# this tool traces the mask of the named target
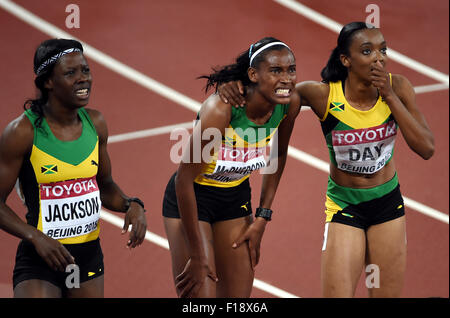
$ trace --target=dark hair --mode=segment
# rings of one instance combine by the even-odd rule
[[[341,63],[340,58],[340,54],[349,55],[349,48],[352,42],[354,34],[358,31],[375,27],[364,22],[352,22],[347,24],[342,28],[338,37],[337,43],[337,47],[333,50],[329,59],[326,66],[322,69],[321,73],[322,81],[327,82],[336,82],[340,80],[346,80],[348,73],[347,68]]]
[[[240,54],[236,59],[236,63],[216,68],[212,68],[213,72],[209,75],[204,75],[197,78],[198,79],[207,79],[207,83],[205,89],[206,93],[211,87],[215,87],[216,93],[219,85],[231,81],[236,81],[240,80],[244,86],[248,86],[252,83],[248,77],[247,71],[250,66],[250,58],[257,50],[267,44],[274,42],[282,42],[274,37],[265,37],[250,46],[250,48]],[[267,53],[273,50],[280,50],[287,47],[286,46],[277,44],[270,47],[255,56],[252,62],[252,67],[257,68],[259,64],[263,61]]]
[[[53,56],[69,48],[76,48],[83,52],[83,48],[81,43],[75,40],[69,39],[50,39],[41,43],[37,48],[34,55],[34,73],[37,73],[38,68],[47,60]],[[56,63],[51,63],[41,71],[34,81],[35,85],[39,91],[38,95],[36,99],[27,99],[24,104],[24,109],[30,108],[33,112],[39,115],[34,124],[39,127],[42,121],[43,115],[43,106],[48,102],[48,92],[44,85],[46,81],[51,75]]]

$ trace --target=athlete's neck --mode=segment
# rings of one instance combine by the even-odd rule
[[[62,105],[58,102],[49,98],[48,102],[44,105],[43,109],[45,118],[49,121],[56,123],[62,126],[69,126],[79,124],[80,120],[78,116],[78,108],[66,107]]]
[[[249,119],[253,122],[259,125],[265,124],[271,116],[276,105],[275,105],[269,101],[261,94],[252,89],[248,89],[247,96],[247,103],[246,114]]]
[[[352,106],[356,106],[363,109],[373,107],[376,102],[378,98],[378,90],[369,82],[363,81],[355,76],[351,73],[350,73],[345,81],[343,89],[344,89],[344,94],[346,99]]]

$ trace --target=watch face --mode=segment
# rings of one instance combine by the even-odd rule
[[[269,209],[257,208],[255,215],[257,217],[261,217],[269,221],[271,220],[272,210]]]

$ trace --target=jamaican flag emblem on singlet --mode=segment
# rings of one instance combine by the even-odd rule
[[[334,102],[332,102],[330,106],[330,110],[332,111],[336,111],[340,112],[344,111],[344,105],[345,107],[344,103]]]
[[[41,173],[46,174],[54,174],[58,172],[58,168],[56,164],[50,164],[52,165],[47,165],[41,166]]]
[[[235,146],[237,141],[232,138],[227,136],[223,136],[225,137],[222,137],[223,142],[228,146]]]

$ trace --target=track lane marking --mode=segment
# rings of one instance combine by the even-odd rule
[[[188,129],[193,127],[193,122],[186,122],[184,123],[171,125],[160,127],[148,129],[125,133],[109,136],[108,143],[113,143],[131,140],[149,137],[155,136],[163,134],[171,133],[173,130],[181,128]]]
[[[425,85],[419,86],[414,87],[415,93],[418,94],[426,93],[444,90],[448,90],[449,88],[450,87],[446,84],[442,83],[438,83],[438,84]]]

